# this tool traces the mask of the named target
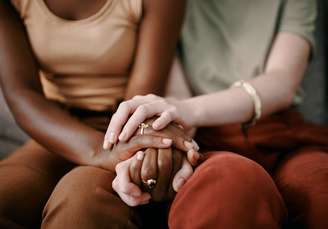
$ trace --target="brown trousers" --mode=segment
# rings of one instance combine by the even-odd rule
[[[135,208],[127,207],[112,190],[111,183],[115,175],[107,171],[95,167],[77,166],[51,153],[32,140],[0,163],[0,228],[75,228],[164,228],[168,226],[175,229],[212,228],[236,229],[241,228],[280,228],[284,225],[289,228],[328,228],[328,218],[325,213],[328,208],[328,155],[325,150],[328,145],[328,134],[327,130],[311,124],[307,124],[295,113],[287,112],[282,114],[272,116],[262,121],[249,130],[247,137],[242,134],[239,127],[232,125],[224,127],[198,130],[197,140],[206,151],[204,162],[196,169],[193,175],[178,193],[172,203],[153,204]]]

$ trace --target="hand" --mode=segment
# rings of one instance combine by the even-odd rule
[[[130,167],[130,175],[132,182],[138,185],[143,188],[143,190],[151,194],[152,200],[158,202],[172,199],[175,195],[175,191],[178,191],[189,177],[192,175],[193,171],[192,167],[187,161],[181,151],[172,148],[162,149],[155,150],[155,149],[150,148],[145,151],[145,156],[143,160],[132,160]],[[156,180],[156,184],[152,190],[149,186],[145,182],[150,179]],[[177,172],[179,174],[176,176]]]
[[[196,166],[201,155],[198,153],[199,147],[197,143],[188,135],[184,129],[174,123],[170,123],[167,127],[158,131],[152,128],[152,124],[156,118],[153,118],[143,122],[149,126],[150,127],[144,128],[143,133],[144,135],[159,136],[164,138],[168,138],[173,140],[173,144],[175,148],[185,152],[187,152],[187,157],[189,162],[194,166]],[[134,135],[141,135],[141,131],[137,131]]]
[[[124,161],[132,157],[137,151],[148,148],[167,148],[171,146],[173,142],[172,139],[167,138],[158,136],[142,135],[132,137],[128,142],[120,142],[116,145],[110,150],[102,150],[99,154],[95,156],[95,160],[94,165],[114,172],[116,166],[119,162]]]
[[[160,130],[166,127],[170,123],[174,121],[182,126],[186,129],[191,128],[193,125],[192,117],[194,108],[187,106],[184,102],[172,99],[167,99],[153,95],[148,95],[146,96],[136,96],[132,99],[121,103],[115,114],[112,117],[105,136],[104,142],[104,146],[107,146],[111,144],[115,144],[118,140],[123,141],[127,141],[134,133],[137,129],[139,125],[147,119],[156,116],[160,116],[153,122],[152,127],[156,130]]]
[[[130,206],[135,206],[148,203],[151,198],[155,201],[162,201],[172,199],[177,191],[182,187],[185,182],[193,174],[193,169],[181,152],[175,150],[167,149],[160,150],[148,149],[144,152],[140,151],[132,158],[119,164],[116,169],[117,175],[113,182],[113,188],[119,195],[124,202]],[[150,192],[151,194],[144,192],[138,187],[142,186],[142,180],[146,180],[151,178],[156,178],[157,182],[154,190],[149,190],[146,186],[145,190]],[[153,159],[157,157],[157,161]]]

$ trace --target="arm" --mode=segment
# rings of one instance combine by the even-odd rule
[[[136,95],[143,95],[151,93],[156,94],[163,94],[166,83],[172,63],[178,38],[183,21],[185,8],[185,0],[176,1],[172,0],[158,0],[154,1],[150,0],[144,0],[144,13],[142,22],[140,26],[139,38],[139,42],[135,59],[136,60],[133,66],[125,98],[129,99]]]
[[[1,52],[0,57],[0,67],[1,81],[4,93],[15,118],[17,123],[32,137],[48,149],[59,154],[72,161],[79,164],[95,165],[99,162],[99,158],[103,158],[103,154],[109,153],[100,147],[103,140],[104,134],[93,129],[83,124],[58,107],[56,104],[49,101],[43,95],[38,73],[39,68],[30,46],[23,24],[9,3],[2,1],[0,4],[0,48]],[[170,48],[162,48],[162,57],[165,58],[161,66],[162,60],[151,60],[155,68],[148,68],[149,64],[136,62],[132,75],[141,75],[141,73],[146,73],[150,76],[157,75],[153,71],[160,72],[170,63]],[[140,39],[145,39],[142,37],[148,37],[148,42],[154,46],[158,41],[158,37],[150,37],[151,33],[158,24],[148,22],[147,29],[143,28],[141,32]],[[146,94],[155,86],[151,84],[144,88],[143,85],[134,85],[138,89],[134,90],[131,85],[127,91],[131,96],[144,90]],[[151,52],[147,52],[147,47],[143,47],[143,51],[137,52],[137,58],[149,55],[151,59]],[[175,37],[171,34],[167,34],[170,46],[173,46]],[[157,6],[158,11],[165,1],[159,1],[162,5]],[[147,18],[148,7],[144,16]],[[153,8],[155,4],[147,4]],[[136,77],[132,76],[132,80],[136,80]],[[153,15],[148,21],[155,18]],[[149,28],[151,24],[153,29]],[[172,23],[173,20],[168,20]]]
[[[135,62],[132,68],[131,74],[125,97],[126,99],[130,99],[136,95],[142,95],[151,93],[156,94],[162,94],[163,92],[175,52],[176,45],[183,20],[185,4],[185,0],[180,1],[168,0],[159,0],[155,1],[147,0],[144,3],[144,11],[143,20],[140,26],[139,39],[135,58]],[[108,128],[106,136],[107,141],[104,141],[104,148],[106,149],[116,142],[118,137],[114,135],[110,128],[109,130]],[[116,120],[122,119],[117,113],[113,115],[111,121],[112,125],[119,124]],[[124,102],[120,104],[120,110],[129,110],[128,105]],[[123,126],[116,126],[112,128],[119,129]]]
[[[173,121],[177,122],[187,127],[212,126],[233,123],[242,123],[248,121],[253,115],[254,106],[250,97],[240,88],[231,88],[220,92],[196,97],[184,100],[169,100],[154,96],[149,96],[141,97],[128,101],[131,115],[129,119],[123,117],[129,117],[125,110],[120,110],[116,111],[121,115],[120,123],[115,125],[125,125],[121,133],[121,129],[114,129],[115,133],[120,134],[120,140],[124,141],[128,139],[140,123],[149,117],[156,115],[160,116],[153,124],[153,128],[157,130],[164,128],[169,123]],[[262,101],[262,111],[264,116],[286,108],[291,105],[293,98],[306,70],[310,52],[310,45],[305,39],[300,36],[285,32],[281,32],[277,37],[275,41],[269,56],[264,74],[257,77],[250,82],[256,89]]]
[[[306,40],[299,36],[288,33],[280,33],[277,37],[269,56],[264,74],[257,77],[250,81],[260,96],[262,104],[262,112],[264,116],[286,108],[290,106],[307,68],[310,51],[310,45]],[[197,107],[194,110],[194,117],[190,121],[190,125],[195,126],[209,126],[233,123],[242,123],[250,120],[253,114],[254,106],[252,101],[248,94],[241,88],[232,88],[223,91],[186,100],[182,103],[187,107]]]
[[[55,152],[76,163],[81,164],[93,164],[95,158],[98,153],[102,153],[100,145],[103,137],[103,134],[83,124],[58,107],[56,104],[49,101],[44,97],[39,77],[39,66],[31,49],[24,26],[18,15],[8,1],[0,1],[0,69],[1,83],[3,91],[9,106],[19,126],[29,134],[33,138],[52,152]]]

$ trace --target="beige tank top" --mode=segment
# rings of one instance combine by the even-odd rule
[[[11,0],[20,14],[25,24],[32,48],[41,68],[40,76],[46,98],[58,101],[72,107],[101,111],[111,109],[123,98],[125,91],[129,74],[134,58],[136,46],[138,25],[142,16],[142,0],[108,0],[102,8],[95,14],[85,19],[72,21],[61,18],[52,13],[43,0]]]

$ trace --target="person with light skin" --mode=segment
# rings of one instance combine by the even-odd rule
[[[323,209],[328,208],[328,181],[326,176],[328,169],[328,129],[304,121],[291,107],[301,101],[298,92],[314,48],[314,40],[313,36],[316,11],[315,1],[306,0],[274,1],[216,1],[189,1],[186,19],[182,36],[182,60],[186,78],[195,96],[184,99],[167,98],[154,95],[137,96],[122,103],[111,120],[104,139],[105,145],[128,141],[135,131],[146,130],[160,131],[172,122],[186,129],[197,128],[196,140],[205,154],[205,158],[190,178],[180,181],[182,185],[171,205],[168,222],[170,228],[279,228],[284,224],[298,228],[328,228],[328,221]],[[135,178],[136,164],[142,164],[144,153],[139,151],[138,155],[118,164],[116,171],[117,175],[113,182],[113,188],[128,205],[127,197],[132,199],[131,190],[141,186]]]
[[[160,200],[167,198],[169,187],[171,196],[175,193],[171,184],[180,177],[187,179],[193,172],[191,166],[197,162],[198,157],[197,146],[189,136],[173,124],[154,135],[136,135],[127,142],[119,143],[110,149],[103,149],[103,140],[108,122],[108,115],[114,113],[119,103],[136,95],[152,93],[161,94],[172,62],[184,14],[185,1],[157,0],[90,0],[86,1],[20,0],[0,1],[0,77],[3,93],[17,123],[32,139],[0,163],[0,228],[79,228],[138,227],[138,222],[123,219],[129,218],[134,209],[129,208],[114,192],[111,187],[115,174],[115,168],[118,163],[130,158],[141,150],[147,150],[157,154],[159,159],[142,165],[142,169],[147,171],[148,167],[158,167],[157,187],[153,190],[156,197]],[[150,194],[141,192],[136,188],[134,199],[139,204],[149,202]],[[175,185],[175,191],[180,187]]]

